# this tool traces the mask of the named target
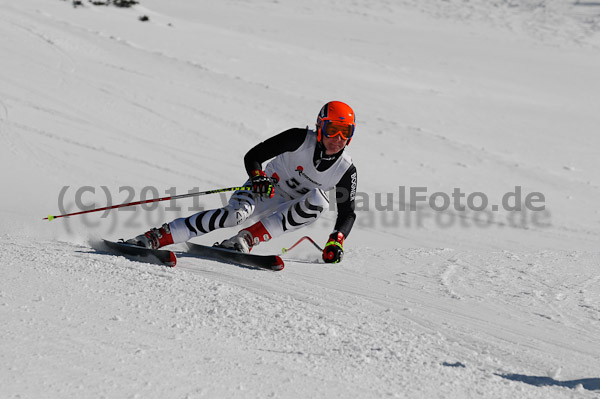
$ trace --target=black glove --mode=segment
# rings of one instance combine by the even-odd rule
[[[267,176],[264,171],[260,170],[253,170],[251,178],[251,185],[253,194],[268,198],[272,198],[274,196],[275,190],[273,179]]]
[[[324,248],[323,253],[323,260],[327,263],[338,263],[342,261],[344,252],[343,247],[344,235],[340,232],[333,232],[329,237],[329,239]]]

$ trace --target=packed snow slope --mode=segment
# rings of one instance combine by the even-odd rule
[[[0,267],[0,398],[150,397],[209,398],[401,397],[596,398],[600,395],[600,286],[598,245],[600,238],[600,163],[598,159],[600,115],[600,5],[590,1],[413,1],[221,1],[145,0],[130,9],[54,0],[31,0],[18,2],[0,1],[0,171],[2,186]],[[290,253],[283,272],[265,272],[181,256],[174,270],[137,262],[103,252],[98,239],[127,237],[202,208],[221,206],[225,195],[43,222],[43,216],[154,197],[240,185],[245,179],[242,157],[253,145],[289,127],[313,126],[319,107],[333,99],[347,102],[357,111],[357,132],[348,149],[358,169],[357,222],[346,243],[346,258],[338,266],[315,263],[320,254],[306,243]],[[307,233],[323,245],[336,217],[333,209],[311,227],[259,246],[256,252],[275,253]],[[229,229],[194,240],[208,245],[237,232]]]

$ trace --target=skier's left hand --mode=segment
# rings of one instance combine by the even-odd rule
[[[344,252],[343,247],[344,237],[343,233],[339,232],[333,232],[329,237],[329,239],[324,248],[323,253],[323,260],[327,263],[338,263],[342,261]]]

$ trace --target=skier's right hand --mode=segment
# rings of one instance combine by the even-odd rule
[[[325,263],[338,263],[342,261],[344,253],[343,247],[343,243],[345,238],[343,233],[335,231],[329,236],[329,239],[324,248],[322,256]]]
[[[265,172],[259,169],[252,171],[251,181],[251,185],[253,194],[263,197],[270,198],[274,197],[275,189],[273,179],[267,176]]]

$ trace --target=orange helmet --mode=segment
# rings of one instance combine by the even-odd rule
[[[339,134],[344,139],[348,140],[347,145],[349,144],[354,133],[355,127],[355,117],[354,112],[351,107],[344,103],[339,101],[332,101],[325,104],[321,109],[318,116],[316,125],[317,129],[317,136],[318,142],[321,142],[324,134],[327,137],[334,137]]]

